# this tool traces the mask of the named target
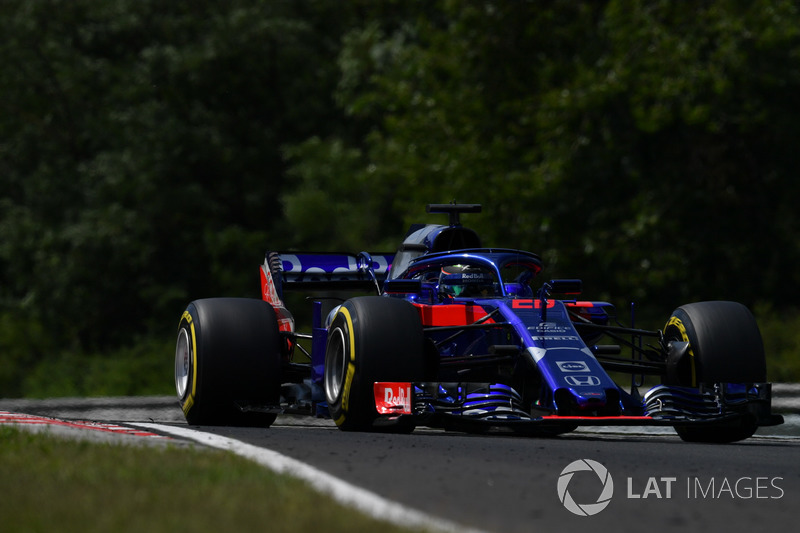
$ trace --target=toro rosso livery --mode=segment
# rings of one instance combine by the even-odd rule
[[[782,418],[771,413],[771,392],[759,330],[751,313],[740,303],[721,301],[693,303],[676,308],[661,331],[622,326],[611,303],[578,299],[583,285],[577,279],[536,280],[543,266],[539,256],[525,251],[482,247],[478,234],[460,224],[460,214],[480,212],[479,204],[437,204],[427,206],[427,212],[448,214],[449,225],[413,225],[395,254],[329,254],[268,252],[261,268],[262,299],[213,298],[191,302],[180,320],[175,361],[176,388],[181,406],[189,424],[269,426],[280,413],[331,417],[340,429],[362,431],[411,431],[419,425],[464,431],[484,431],[501,429],[532,435],[565,433],[583,425],[669,425],[688,441],[729,442],[750,437],[759,426],[781,424]],[[310,334],[296,331],[294,318],[284,303],[284,294],[295,289],[311,292],[312,325]],[[344,300],[336,298],[345,291],[373,294]]]

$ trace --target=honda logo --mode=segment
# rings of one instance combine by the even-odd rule
[[[600,379],[594,376],[584,376],[570,375],[565,377],[565,381],[570,385],[575,386],[595,386],[600,385]]]

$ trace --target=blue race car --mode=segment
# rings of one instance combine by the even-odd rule
[[[525,251],[482,247],[478,234],[460,224],[460,214],[481,212],[478,204],[431,204],[426,212],[448,214],[449,224],[413,225],[395,254],[267,253],[261,272],[262,299],[216,298],[190,302],[179,323],[174,375],[180,404],[189,424],[268,426],[282,413],[332,418],[341,430],[409,432],[419,425],[462,431],[507,431],[535,435],[561,434],[585,425],[667,425],[687,441],[730,442],[750,437],[759,426],[782,424],[782,417],[771,413],[771,386],[767,383],[764,349],[757,324],[745,305],[726,301],[695,302],[675,309],[662,330],[637,329],[620,324],[611,303],[578,299],[583,284],[577,279],[559,279],[536,283],[543,264],[537,255]],[[284,294],[293,290],[312,291],[312,326],[309,334],[296,332],[294,317],[284,304]],[[375,293],[342,300],[335,297],[345,291]],[[624,387],[611,378],[612,374],[630,381]]]

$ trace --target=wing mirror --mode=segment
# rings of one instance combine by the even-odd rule
[[[582,293],[582,281],[578,279],[555,279],[543,284],[538,296],[541,301],[541,317],[542,321],[546,321],[547,311],[547,299],[549,295],[553,293],[557,294],[576,295]]]
[[[543,288],[543,292],[550,294],[578,295],[582,293],[582,280],[578,279],[554,279],[544,284]]]

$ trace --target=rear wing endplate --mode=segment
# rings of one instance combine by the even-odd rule
[[[281,300],[283,296],[283,290],[352,290],[375,291],[380,294],[383,283],[387,277],[395,254],[372,254],[361,252],[357,254],[341,253],[290,253],[268,252],[262,270],[262,277],[270,277],[273,282],[276,295]]]

